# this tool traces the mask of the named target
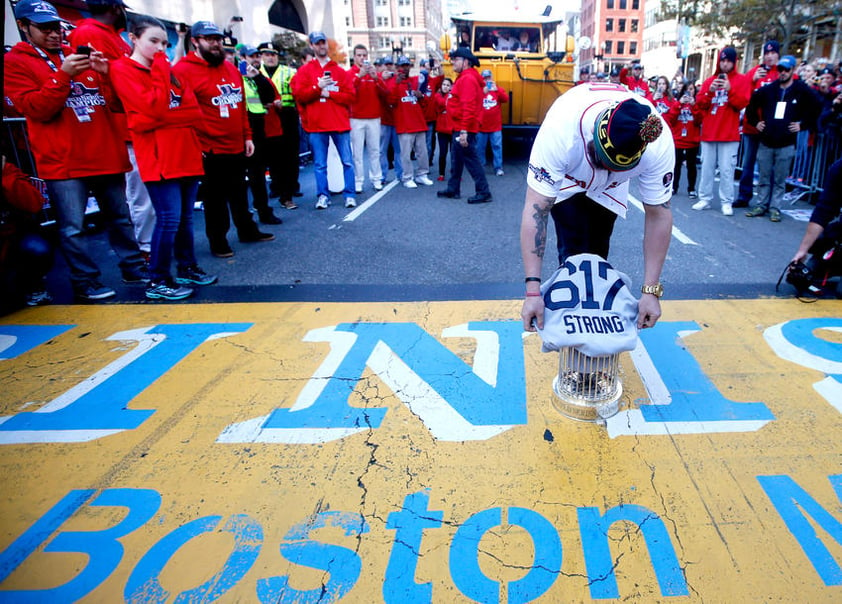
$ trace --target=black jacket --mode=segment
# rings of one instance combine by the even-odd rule
[[[821,112],[821,102],[816,93],[801,80],[794,80],[789,87],[782,89],[778,80],[756,90],[752,95],[746,111],[746,120],[755,127],[760,120],[765,122],[764,131],[759,134],[760,142],[769,148],[780,148],[796,144],[797,134],[787,130],[791,122],[801,122],[801,130],[815,130],[816,119]],[[786,103],[783,119],[774,119],[779,101]]]

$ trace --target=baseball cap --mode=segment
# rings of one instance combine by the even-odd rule
[[[779,59],[777,66],[780,69],[793,70],[797,64],[795,57],[791,55],[785,55]]]
[[[492,77],[492,73],[491,70],[487,69],[486,69],[481,72],[481,75],[483,78]]]
[[[314,31],[309,34],[309,41],[313,44],[324,41],[325,43],[327,40],[327,36],[323,32],[319,31]]]
[[[271,42],[265,42],[258,45],[257,50],[260,52],[269,52],[279,54],[277,50],[274,47]]]
[[[374,60],[373,65],[378,66],[383,65],[384,63],[384,58],[381,57]]]
[[[763,54],[770,52],[780,53],[780,43],[774,40],[769,40],[764,44],[763,49]]]
[[[259,54],[260,51],[255,47],[246,45],[241,50],[241,54],[246,57],[256,55],[254,54]]]
[[[25,19],[33,23],[39,24],[65,21],[58,15],[57,11],[53,5],[43,0],[22,0],[14,6],[14,14],[16,19]]]
[[[617,77],[619,76],[621,72],[619,68],[617,67],[613,67],[610,72],[610,76],[613,77]]]
[[[394,64],[394,61],[392,56],[387,56],[383,58],[383,64],[386,65],[390,65]]]
[[[401,66],[412,65],[412,61],[406,56],[402,55],[398,57],[396,65]]]
[[[737,50],[733,47],[729,46],[724,48],[723,48],[719,55],[719,60],[727,60],[736,63],[737,57]]]
[[[639,162],[647,145],[657,139],[663,131],[662,122],[649,106],[640,103],[633,99],[628,99],[617,104],[613,104],[599,114],[595,122],[593,141],[597,157],[602,165],[613,171],[625,171],[634,168]]]
[[[193,37],[204,36],[224,36],[223,31],[214,23],[210,21],[196,21],[191,28],[191,34]]]
[[[470,64],[475,66],[480,64],[479,62],[471,50],[466,47],[459,47],[449,53],[451,58],[460,57],[468,60]]]

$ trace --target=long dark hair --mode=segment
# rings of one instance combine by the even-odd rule
[[[686,94],[687,94],[690,87],[693,87],[694,91],[693,97],[695,98],[695,93],[699,92],[696,88],[696,80],[689,80],[684,82],[678,93],[677,97],[679,100]]]
[[[151,28],[156,27],[162,29],[166,34],[166,27],[161,21],[154,17],[149,15],[132,15],[129,32],[136,38],[140,38],[144,32]],[[177,78],[170,72],[170,82],[177,88],[181,88],[181,85]]]

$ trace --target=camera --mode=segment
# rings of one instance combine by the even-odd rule
[[[790,263],[787,269],[785,280],[799,292],[809,291],[813,285],[813,274],[811,269],[801,261]]]

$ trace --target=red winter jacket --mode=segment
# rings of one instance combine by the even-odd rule
[[[412,92],[418,91],[418,77],[411,77],[399,82],[397,77],[390,81],[388,89],[388,102],[393,108],[396,132],[400,134],[423,132],[427,130],[427,125],[424,113],[424,107],[427,97],[417,98]]]
[[[502,131],[502,111],[501,104],[509,102],[509,97],[506,91],[501,88],[491,91],[484,87],[483,92],[482,105],[483,109],[481,114],[479,131],[486,133]]]
[[[381,116],[381,98],[386,97],[386,87],[382,80],[376,76],[366,75],[360,76],[360,68],[354,64],[348,72],[353,79],[356,95],[354,102],[350,105],[350,117],[356,119],[379,119]]]
[[[449,93],[446,95],[439,91],[434,96],[434,101],[437,112],[436,125],[436,132],[452,134],[453,132],[453,125],[447,110],[446,106]]]
[[[454,131],[465,131],[475,133],[479,132],[479,120],[482,109],[482,92],[485,82],[477,70],[473,68],[466,68],[459,74],[454,83],[447,104],[447,110],[451,117]]]
[[[669,111],[663,116],[670,126],[676,148],[681,149],[688,149],[698,147],[700,142],[700,127],[702,119],[702,114],[698,107],[695,103],[682,103],[675,101]]]
[[[445,76],[441,75],[440,76],[428,77],[428,82],[425,94],[427,102],[424,105],[425,118],[428,124],[436,121],[437,117],[437,109],[436,104],[434,101],[434,96],[438,91]]]
[[[180,83],[193,91],[204,117],[203,126],[198,132],[199,138],[203,151],[219,154],[239,154],[244,152],[245,141],[253,139],[248,121],[242,77],[237,68],[227,60],[216,66],[213,66],[193,52],[181,59],[171,70]]]
[[[760,64],[752,68],[746,75],[750,83],[752,92],[760,88],[765,85],[778,80],[778,71],[776,66],[766,69],[764,65]],[[759,134],[758,130],[750,123],[748,119],[744,116],[742,124],[742,130],[744,134],[754,135]],[[762,66],[767,71],[765,77],[755,79],[756,74]]]
[[[629,71],[628,68],[623,68],[620,73],[619,77],[621,83],[625,85],[631,92],[649,100],[652,101],[651,91],[647,81],[642,78],[638,78],[628,75]]]
[[[701,138],[701,142],[736,142],[740,140],[739,125],[740,111],[747,106],[750,98],[751,91],[749,79],[733,70],[727,75],[731,88],[729,92],[721,91],[717,97],[711,90],[711,84],[718,74],[710,77],[701,86],[696,99],[697,105],[703,116]]]
[[[112,109],[118,102],[109,83],[92,69],[75,76],[72,88],[70,76],[60,69],[61,61],[58,53],[48,55],[59,70],[55,72],[28,42],[19,42],[4,57],[4,94],[19,112],[27,119],[28,131],[36,162],[38,176],[47,180],[63,180],[91,176],[124,173],[131,169],[124,139],[115,134],[117,127]],[[62,46],[62,51],[66,57],[73,52],[69,46]],[[84,122],[77,115],[76,111],[82,112]]]
[[[290,81],[290,87],[293,95],[297,102],[304,106],[306,114],[307,128],[309,132],[350,132],[350,106],[355,98],[353,83],[348,73],[335,62],[330,60],[323,67],[317,59],[308,62],[299,69]],[[323,97],[317,83],[326,71],[330,71],[335,84],[328,88],[329,96]]]
[[[201,145],[196,131],[202,127],[203,116],[193,92],[181,82],[177,84],[172,81],[170,64],[165,53],[160,52],[155,55],[151,69],[144,66],[127,56],[111,63],[110,73],[113,85],[120,98],[127,113],[129,127],[142,180],[146,182],[203,175]]]

